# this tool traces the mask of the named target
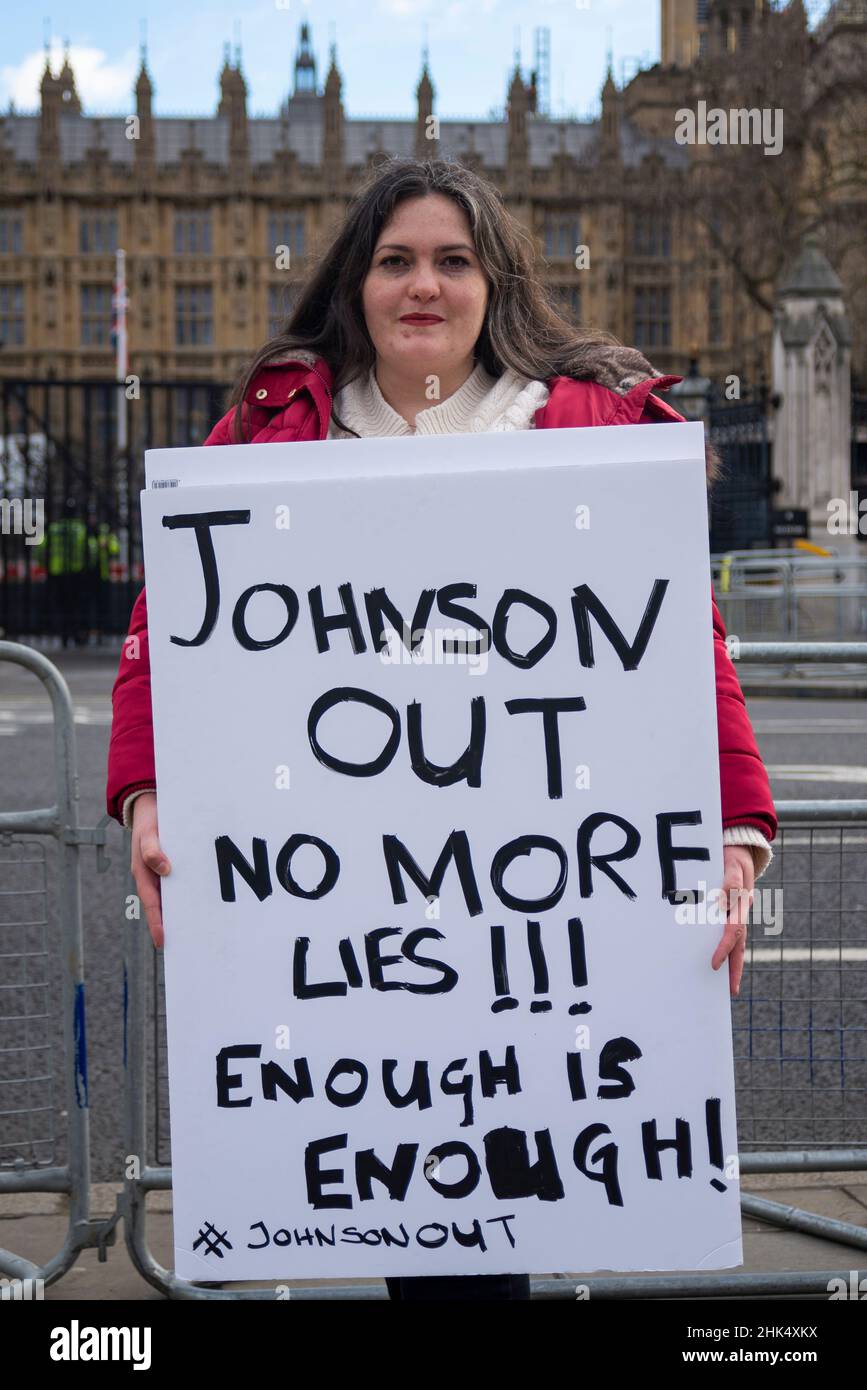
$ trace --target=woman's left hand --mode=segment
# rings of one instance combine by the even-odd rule
[[[725,895],[727,911],[726,927],[712,958],[712,966],[716,971],[728,957],[729,967],[730,993],[734,997],[738,995],[743,971],[747,929],[747,919],[752,902],[755,882],[755,868],[751,849],[744,845],[725,845],[724,850],[724,876],[723,891]]]

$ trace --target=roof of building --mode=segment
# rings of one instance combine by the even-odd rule
[[[785,296],[814,297],[824,295],[839,296],[843,290],[842,282],[815,241],[808,238],[794,263],[781,280],[778,287],[778,295]]]
[[[316,167],[322,161],[324,120],[321,97],[290,98],[284,116],[248,118],[247,125],[250,163],[268,164],[280,150],[289,149],[301,164]],[[157,165],[178,164],[183,151],[193,149],[210,164],[229,165],[229,116],[178,116],[153,117]],[[90,151],[103,151],[109,162],[131,166],[135,155],[135,140],[128,138],[129,116],[92,116],[61,112],[58,121],[61,163],[71,165],[82,162]],[[530,167],[546,170],[560,153],[582,162],[592,158],[601,133],[601,121],[560,120],[529,114],[527,124]],[[482,118],[476,121],[439,119],[439,156],[458,160],[474,154],[484,167],[503,168],[507,161],[508,121]],[[413,118],[346,118],[343,127],[346,164],[351,167],[363,166],[374,151],[411,156],[415,150],[417,124]],[[687,151],[672,140],[649,136],[624,119],[619,123],[621,158],[630,167],[655,154],[676,167],[688,161]],[[40,117],[36,114],[0,114],[0,137],[17,162],[37,163]]]

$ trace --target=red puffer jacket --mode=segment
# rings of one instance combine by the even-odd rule
[[[769,783],[755,740],[740,685],[726,645],[724,624],[712,597],[723,828],[751,824],[770,840],[775,836],[777,824]],[[113,720],[108,760],[107,811],[122,824],[124,798],[137,789],[156,787],[155,776],[147,625],[146,592],[143,588],[133,607],[128,636],[138,638],[136,659],[126,657],[137,648],[125,642],[113,691]],[[244,437],[249,443],[326,439],[331,415],[331,371],[321,357],[311,366],[300,357],[264,367],[251,381],[243,406]],[[536,415],[536,428],[611,425],[684,419],[650,391],[666,388],[681,378],[665,376],[642,380],[624,395],[596,383],[555,376],[549,382],[549,399]],[[232,444],[232,410],[219,420],[204,445]]]

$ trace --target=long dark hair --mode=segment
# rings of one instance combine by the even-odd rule
[[[236,440],[242,439],[242,405],[253,375],[270,360],[291,356],[293,350],[305,349],[325,359],[333,375],[333,393],[374,365],[376,354],[365,324],[361,292],[379,236],[398,204],[406,199],[438,193],[452,198],[467,214],[477,255],[490,284],[485,320],[475,347],[475,357],[492,376],[499,377],[507,367],[529,379],[544,380],[556,375],[603,381],[622,390],[641,379],[658,374],[639,350],[623,347],[612,334],[579,329],[558,312],[538,274],[533,240],[506,207],[495,185],[454,161],[391,158],[374,170],[352,200],[339,231],[319,259],[281,331],[259,349],[234,386],[228,404],[235,407],[233,425]]]

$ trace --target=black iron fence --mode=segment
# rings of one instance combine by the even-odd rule
[[[143,578],[139,506],[146,448],[200,445],[226,406],[227,386],[209,381],[142,382],[138,394],[122,402],[123,387],[106,380],[6,380],[0,388],[0,636],[18,640],[57,634],[65,643],[94,641],[103,635],[123,635]],[[767,390],[758,389],[736,402],[710,399],[707,412],[708,435],[722,456],[723,472],[711,492],[709,520],[712,552],[770,545],[774,488]],[[856,396],[853,402],[852,485],[867,493],[867,398]],[[125,411],[128,442],[118,446],[118,416]]]
[[[772,450],[768,422],[768,391],[761,389],[737,401],[710,401],[708,411],[708,435],[722,458],[722,473],[710,492],[710,548],[713,553],[771,546],[771,515],[773,504]]]
[[[43,380],[0,381],[0,637],[20,639],[58,634],[65,645],[96,640],[102,635],[125,634],[132,605],[143,583],[139,504],[146,448],[200,445],[224,409],[226,386],[211,382],[144,382],[128,390],[105,380]],[[126,444],[118,446],[118,422],[122,411],[126,420]]]

